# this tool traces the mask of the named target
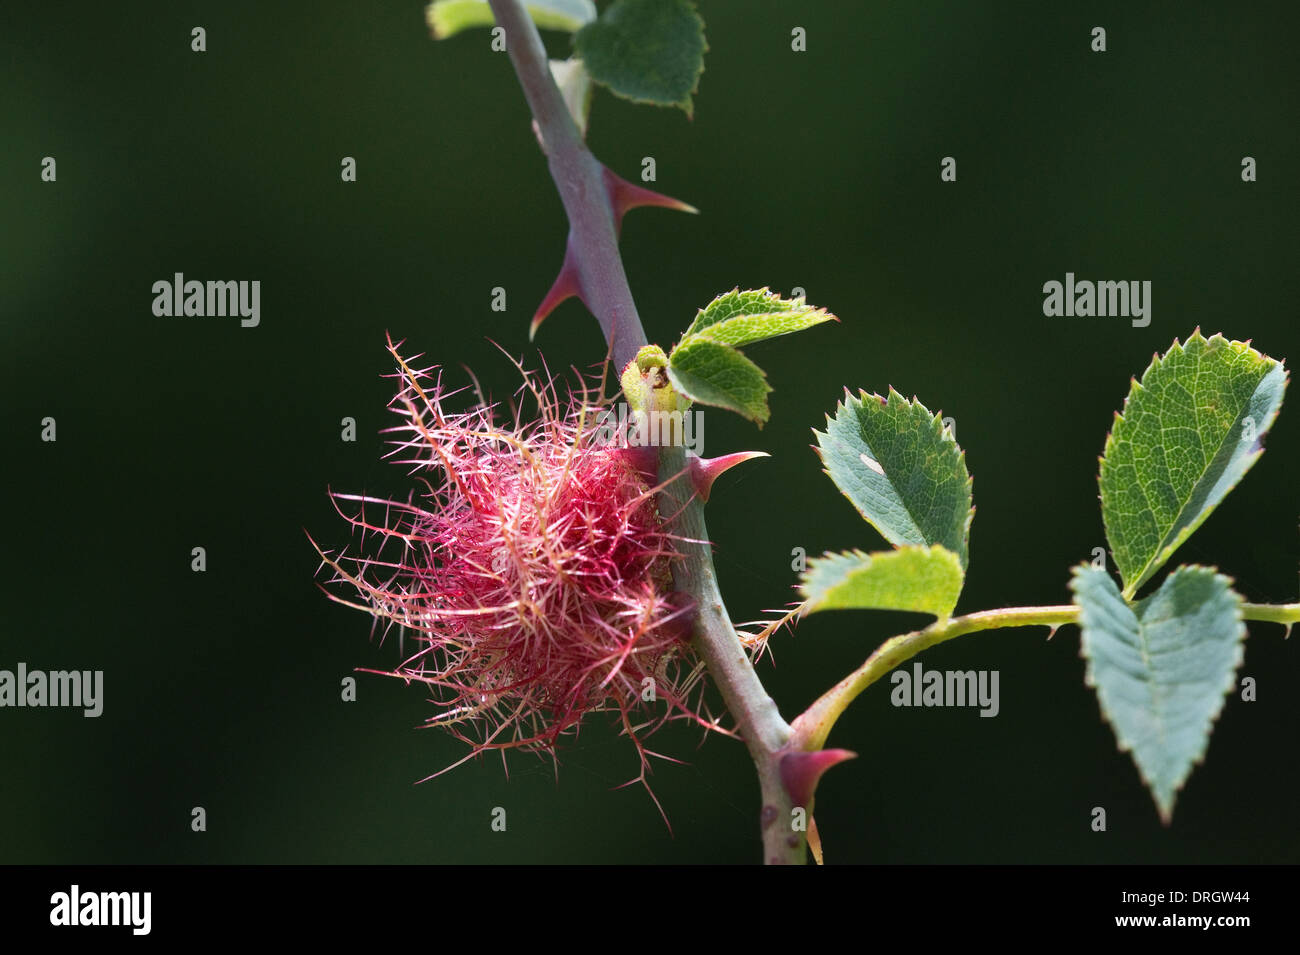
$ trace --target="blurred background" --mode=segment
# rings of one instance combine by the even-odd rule
[[[561,262],[566,225],[511,67],[482,30],[432,42],[419,3],[7,4],[1,14],[0,376],[6,522],[0,668],[104,670],[104,711],[0,709],[0,862],[428,862],[758,862],[756,781],[741,744],[676,726],[655,741],[686,764],[657,763],[653,783],[673,831],[637,786],[633,748],[599,718],[563,751],[559,771],[535,757],[487,758],[418,784],[465,753],[447,734],[417,729],[429,711],[420,688],[360,673],[356,703],[340,701],[340,681],[358,667],[392,668],[398,647],[369,639],[370,620],[323,597],[306,529],[328,547],[348,543],[326,490],[405,494],[404,469],[380,461],[389,389],[385,332],[455,370],[463,362],[499,397],[518,380],[494,345],[559,367],[599,362],[605,350],[594,318],[570,300],[527,343],[527,322]],[[694,117],[596,95],[588,143],[613,170],[632,180],[652,155],[659,189],[699,206],[699,217],[648,209],[627,217],[621,248],[648,335],[667,346],[712,296],[733,287],[802,288],[843,323],[750,349],[776,388],[766,429],[721,412],[708,414],[705,453],[757,448],[774,455],[723,477],[707,509],[721,581],[738,621],[793,600],[792,549],[878,548],[882,541],[824,476],[809,444],[844,389],[899,390],[952,417],[975,484],[970,574],[959,610],[1067,602],[1069,569],[1104,544],[1095,471],[1112,415],[1153,355],[1199,326],[1297,360],[1297,79],[1293,7],[1093,4],[1087,13],[1032,3],[803,4],[702,2],[709,46]],[[1295,816],[1300,663],[1278,627],[1252,623],[1242,673],[1258,679],[1258,702],[1230,698],[1168,829],[1084,684],[1078,631],[1008,630],[970,636],[923,654],[925,668],[999,670],[1001,714],[984,720],[972,709],[893,709],[886,682],[869,689],[838,724],[830,740],[862,757],[827,776],[815,809],[829,862],[1300,862]],[[1300,408],[1285,406],[1261,462],[1177,556],[1227,572],[1250,601],[1296,600]],[[775,638],[761,674],[790,718],[891,635],[923,625],[921,616],[863,612],[820,615]],[[1044,318],[1042,284],[1070,270],[1082,279],[1151,280],[1153,321]],[[262,321],[153,317],[151,284],[176,272],[198,279],[260,279]],[[191,547],[207,548],[208,572],[190,572]],[[943,156],[957,158],[958,182],[939,182]],[[1090,831],[1091,807],[1107,809],[1109,832]],[[190,52],[191,27],[207,29],[207,53]],[[552,55],[568,55],[568,35],[545,34]],[[1241,182],[1242,156],[1258,160],[1258,182]],[[39,441],[43,417],[57,418],[57,443]],[[790,52],[792,27],[807,29],[807,53]],[[1107,53],[1090,51],[1092,27],[1107,28]],[[42,157],[57,158],[57,183],[40,181]],[[358,181],[340,182],[342,157],[356,157]],[[340,441],[341,417],[357,419],[358,441]],[[207,832],[190,831],[193,806],[207,809]],[[507,312],[490,310],[492,287],[507,289]],[[508,810],[506,833],[489,829],[495,806]]]

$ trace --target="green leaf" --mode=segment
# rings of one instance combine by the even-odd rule
[[[737,350],[729,346],[698,338],[680,343],[669,356],[668,375],[675,390],[691,400],[735,411],[762,426],[770,416],[766,396],[771,390],[761,369]]]
[[[693,110],[692,96],[696,91],[706,49],[702,20],[689,0],[615,0],[595,22],[585,25],[575,36],[575,48],[593,79],[621,97],[635,102],[680,107],[690,116]]]
[[[1230,342],[1217,334],[1206,341],[1197,329],[1183,346],[1176,341],[1167,354],[1155,358],[1139,383],[1135,382],[1106,442],[1100,470],[1102,511],[1107,536],[1129,600],[1211,513],[1262,453],[1261,437],[1268,431],[1280,408],[1288,376],[1282,364],[1239,342]]]
[[[493,25],[496,21],[486,0],[437,0],[426,7],[426,19],[435,39],[445,39],[466,29]],[[597,13],[592,0],[533,0],[524,6],[536,25],[542,29],[552,29],[574,32],[596,19]]]
[[[580,59],[572,58],[563,60],[550,59],[549,64],[550,70],[565,103],[581,135],[585,137],[587,129],[592,97],[592,85],[591,80]]]
[[[741,292],[738,288],[719,296],[700,311],[669,357],[669,378],[677,392],[690,399],[734,410],[762,425],[770,416],[766,395],[772,390],[767,384],[763,372],[734,347],[802,330],[836,318],[822,309],[808,306],[802,298],[786,300],[764,288]]]
[[[909,546],[892,551],[869,554],[858,551],[830,554],[810,560],[799,587],[805,600],[804,614],[829,609],[890,609],[928,613],[947,620],[955,606],[964,582],[964,572],[960,561],[954,553],[939,545],[933,547]]]
[[[1225,696],[1235,685],[1235,673],[1243,657],[1241,642],[1245,634],[1241,599],[1231,588],[1231,580],[1205,567],[1183,566],[1167,577],[1154,594],[1131,605],[1126,603],[1112,578],[1103,570],[1085,565],[1075,569],[1072,583],[1082,631],[1081,652],[1087,663],[1086,683],[1096,689],[1103,714],[1112,725],[1121,751],[1130,751],[1164,822],[1169,823],[1177,793],[1205,753],[1212,726],[1223,706]]]
[[[741,292],[738,288],[717,297],[699,313],[682,338],[697,336],[724,344],[738,346],[806,329],[826,321],[839,320],[823,309],[808,306],[802,297],[792,300],[784,299],[766,288]]]
[[[915,400],[909,402],[891,388],[887,399],[874,395],[845,396],[823,432],[814,432],[826,471],[839,489],[872,525],[893,545],[940,544],[957,555],[963,568],[967,566],[969,530],[973,514],[971,484],[963,453],[939,418]]]

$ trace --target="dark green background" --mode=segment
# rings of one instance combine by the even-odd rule
[[[759,859],[753,774],[740,744],[679,727],[657,741],[689,765],[660,764],[653,780],[674,832],[637,788],[610,791],[636,770],[632,748],[597,719],[564,751],[559,772],[536,758],[487,759],[415,786],[464,752],[449,736],[415,729],[429,712],[417,687],[361,674],[359,703],[339,702],[339,681],[355,667],[392,667],[397,647],[368,642],[369,620],[322,597],[304,528],[335,548],[348,540],[325,489],[402,493],[404,471],[379,460],[389,389],[385,331],[454,369],[463,361],[498,395],[517,383],[491,339],[534,360],[525,325],[560,262],[566,226],[511,68],[482,30],[434,44],[418,3],[6,4],[0,16],[0,174],[4,556],[0,667],[104,669],[105,715],[92,721],[70,710],[0,710],[0,862],[750,862]],[[700,305],[731,286],[803,287],[843,323],[751,349],[776,388],[765,430],[719,412],[706,419],[706,453],[759,447],[774,456],[724,478],[708,508],[720,574],[734,617],[747,620],[792,599],[791,551],[881,545],[820,471],[809,434],[848,387],[900,390],[953,417],[976,484],[970,576],[960,609],[1067,601],[1069,568],[1104,543],[1094,475],[1111,416],[1152,355],[1198,326],[1297,359],[1296,23],[1272,7],[1104,4],[1077,13],[1060,4],[709,2],[702,4],[710,48],[693,118],[597,94],[589,141],[597,155],[629,179],[654,155],[660,188],[700,206],[699,218],[653,209],[628,216],[621,248],[649,336],[669,345]],[[986,632],[927,652],[926,667],[999,669],[1002,712],[893,709],[879,684],[849,710],[830,740],[862,754],[823,785],[816,810],[830,862],[1295,862],[1300,671],[1277,626],[1251,625],[1243,673],[1259,679],[1259,702],[1231,699],[1167,829],[1084,684],[1076,629]],[[1249,600],[1296,599],[1300,410],[1285,407],[1261,463],[1178,555],[1230,573]],[[776,640],[761,673],[790,717],[887,637],[923,622],[904,615],[848,613],[817,616]],[[150,284],[177,271],[198,279],[261,279],[262,323],[153,317]],[[1065,275],[1153,281],[1153,322],[1043,318],[1041,284]],[[544,325],[537,343],[553,366],[597,361],[604,352],[594,319],[570,301]],[[359,182],[340,182],[340,157],[357,157]],[[939,182],[939,160],[957,157],[959,182]],[[209,572],[190,573],[192,546],[208,548]],[[1089,51],[1092,26],[1108,28],[1108,53]],[[359,421],[357,444],[338,440],[343,415]],[[1109,832],[1089,831],[1091,807],[1108,809]],[[1241,156],[1258,159],[1259,182],[1240,181]],[[508,809],[508,832],[489,831],[491,807]],[[45,415],[58,418],[57,444],[38,440]],[[58,183],[38,179],[44,155],[58,159]],[[789,51],[792,26],[807,28],[808,52]],[[508,312],[489,310],[490,288],[508,289]],[[207,28],[208,52],[190,52],[192,26]],[[208,832],[189,831],[194,805],[208,809]]]

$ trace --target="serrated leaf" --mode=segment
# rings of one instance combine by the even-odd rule
[[[957,555],[963,568],[967,566],[969,529],[973,514],[971,482],[961,449],[939,419],[917,401],[908,401],[891,388],[887,399],[874,395],[847,396],[837,407],[824,432],[814,432],[827,474],[867,521],[894,545],[940,544]]]
[[[839,320],[824,309],[808,306],[802,298],[787,300],[765,288],[758,290],[733,290],[718,296],[698,314],[683,336],[683,340],[695,336],[734,346],[738,346],[806,329],[826,321]]]
[[[1086,683],[1096,689],[1103,714],[1113,727],[1121,751],[1130,751],[1165,823],[1171,819],[1176,795],[1205,752],[1213,724],[1235,682],[1235,673],[1242,659],[1242,600],[1231,588],[1231,580],[1207,568],[1184,565],[1168,576],[1154,594],[1131,605],[1126,603],[1112,578],[1104,570],[1085,565],[1075,569],[1072,586],[1082,629],[1081,654],[1087,661]]]
[[[1279,410],[1288,378],[1283,365],[1240,342],[1231,342],[1216,334],[1207,341],[1197,330],[1183,346],[1176,341],[1167,354],[1155,358],[1139,383],[1134,383],[1106,443],[1099,476],[1104,524],[1114,558],[1125,584],[1124,596],[1130,599],[1212,512],[1263,452],[1260,438],[1268,431]]]
[[[426,19],[435,39],[445,39],[466,29],[494,25],[494,16],[486,0],[437,0],[426,7]],[[524,4],[525,8],[536,25],[542,29],[552,29],[574,32],[596,19],[597,12],[592,0],[533,0]]]
[[[703,56],[707,48],[703,32],[704,24],[693,4],[685,0],[615,0],[595,22],[585,25],[575,36],[575,48],[593,79],[621,97],[635,102],[679,107],[692,116],[692,98],[703,70]]]
[[[810,560],[799,587],[805,600],[804,614],[830,609],[887,609],[930,613],[941,619],[948,618],[956,604],[964,581],[964,571],[956,554],[940,545],[930,546],[907,546],[897,550],[868,554],[858,551],[829,554]]]
[[[729,346],[701,339],[678,344],[669,357],[668,376],[675,390],[691,400],[735,411],[761,425],[770,417],[766,396],[771,390],[761,369],[737,350]]]

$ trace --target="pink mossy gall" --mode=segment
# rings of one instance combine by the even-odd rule
[[[679,555],[646,460],[611,439],[602,376],[561,392],[554,379],[518,368],[525,379],[509,414],[483,400],[463,411],[450,411],[451,399],[468,391],[448,392],[437,366],[417,369],[389,342],[399,388],[390,405],[401,421],[387,430],[394,448],[387,456],[409,467],[419,486],[405,500],[332,493],[337,508],[353,527],[356,552],[320,553],[331,573],[323,586],[332,599],[370,613],[385,633],[395,625],[411,644],[392,676],[427,686],[435,711],[428,724],[445,727],[472,747],[466,759],[486,751],[517,749],[554,756],[558,742],[592,712],[610,712],[637,748],[642,783],[649,763],[645,737],[672,717],[686,716],[712,728],[716,723],[700,714],[704,670],[689,641],[693,606],[672,591],[672,568]],[[536,406],[525,420],[522,408]]]

